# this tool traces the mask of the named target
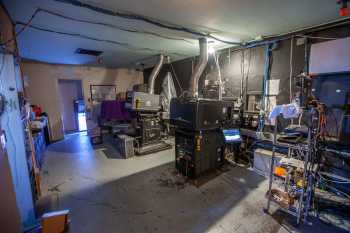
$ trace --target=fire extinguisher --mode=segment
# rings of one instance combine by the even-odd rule
[[[340,7],[339,11],[339,15],[343,17],[344,17],[348,16],[349,12],[348,5],[349,0],[338,0],[337,3],[342,6]]]

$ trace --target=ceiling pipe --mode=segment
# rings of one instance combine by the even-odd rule
[[[208,43],[207,38],[200,38],[199,41],[200,52],[200,56],[199,61],[196,66],[190,80],[190,92],[192,97],[198,97],[198,85],[199,79],[201,76],[207,64],[208,60]]]
[[[159,55],[159,60],[158,62],[153,69],[150,75],[148,82],[148,93],[150,94],[154,94],[154,90],[155,80],[159,73],[162,66],[164,62],[164,55],[162,54]]]

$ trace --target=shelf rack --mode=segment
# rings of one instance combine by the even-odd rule
[[[274,132],[271,163],[270,166],[269,181],[269,185],[267,195],[267,204],[266,209],[263,210],[269,214],[271,203],[277,204],[278,209],[291,215],[295,217],[298,225],[302,221],[306,222],[310,207],[311,199],[313,195],[314,189],[314,162],[315,144],[313,128],[309,127],[308,132],[308,137],[307,144],[295,144],[283,143],[277,142],[277,138],[278,118],[281,116],[278,116],[275,123]],[[288,148],[288,153],[287,158],[295,158],[303,161],[303,171],[301,192],[298,198],[296,199],[297,201],[296,205],[287,208],[283,206],[276,202],[272,202],[272,187],[274,182],[274,178],[275,156],[277,147],[284,147]],[[288,180],[288,176],[286,176],[284,184],[285,184],[284,191],[286,191],[289,184]]]

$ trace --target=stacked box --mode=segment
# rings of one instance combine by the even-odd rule
[[[91,143],[94,145],[101,144],[103,143],[103,139],[101,131],[101,128],[99,127],[95,127],[93,128],[88,130],[88,135],[90,138]]]
[[[133,142],[134,144],[134,138],[126,135],[118,135],[117,139],[117,143],[118,149],[121,155],[126,159],[134,156],[134,147]]]

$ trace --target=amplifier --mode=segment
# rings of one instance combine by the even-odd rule
[[[183,128],[190,130],[210,130],[220,128],[224,122],[229,120],[232,118],[233,102],[225,101],[204,99],[192,100],[178,98],[174,98],[171,102],[170,109],[170,117],[172,124],[177,125]]]

